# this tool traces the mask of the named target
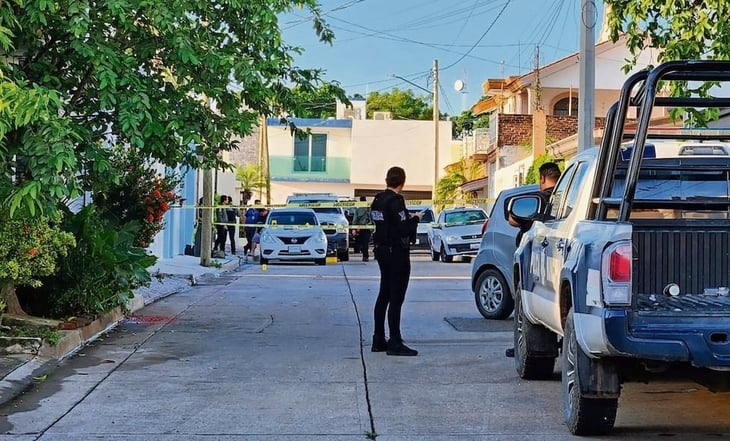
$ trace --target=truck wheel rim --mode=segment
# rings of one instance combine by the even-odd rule
[[[565,364],[564,368],[566,373],[564,386],[568,409],[572,409],[574,398],[573,393],[576,386],[576,371],[575,367],[576,355],[576,343],[572,335],[566,336],[569,340],[566,346],[567,350],[565,356],[564,362]]]

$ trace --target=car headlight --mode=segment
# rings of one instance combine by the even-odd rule
[[[321,230],[317,233],[313,234],[313,235],[308,241],[308,242],[312,242],[315,244],[326,244],[327,240],[326,234]]]
[[[264,230],[261,234],[260,241],[263,243],[275,243],[276,239],[268,230]]]
[[[460,239],[459,236],[454,235],[450,235],[445,238],[446,242],[450,243],[458,241]]]

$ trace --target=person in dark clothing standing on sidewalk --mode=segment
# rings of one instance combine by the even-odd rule
[[[406,346],[403,342],[400,330],[401,311],[409,281],[411,267],[409,253],[409,245],[410,237],[416,234],[417,225],[424,214],[409,215],[403,196],[399,194],[405,183],[405,171],[399,167],[393,167],[388,170],[386,177],[386,190],[377,194],[371,206],[371,218],[375,225],[374,242],[374,255],[377,260],[381,276],[379,291],[374,310],[374,333],[371,351],[376,352],[385,352],[389,355],[402,356],[416,356],[419,352]],[[386,313],[390,337],[387,341],[385,331]]]
[[[236,230],[238,222],[239,216],[239,209],[232,206],[233,200],[231,196],[227,196],[228,205],[230,205],[226,208],[227,220],[227,230],[230,243],[231,252],[234,256],[236,253]]]
[[[222,258],[225,257],[225,245],[227,233],[226,223],[228,218],[227,217],[226,206],[228,203],[228,197],[222,194],[219,199],[219,206],[216,207],[214,213],[214,223],[216,230],[216,238],[214,244],[212,257]]]
[[[358,228],[356,238],[356,247],[362,254],[362,262],[369,262],[369,244],[372,233],[372,230],[368,228]],[[356,207],[353,219],[353,224],[359,226],[370,226],[372,223],[370,213],[371,211],[369,207]],[[359,201],[365,202],[367,197],[361,196]]]

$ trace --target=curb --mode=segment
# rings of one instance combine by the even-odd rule
[[[19,365],[0,380],[0,406],[4,405],[19,396],[32,386],[34,378],[41,377],[50,373],[65,359],[74,354],[103,334],[114,328],[127,317],[121,312],[123,308],[119,307],[108,313],[103,315],[88,325],[74,330],[61,330],[62,336],[54,346],[42,343],[37,354],[19,354],[15,357],[22,358],[27,357],[27,360],[19,362]],[[163,280],[170,279],[170,283],[159,282],[157,289],[151,289],[141,288],[135,291],[134,296],[128,300],[126,306],[130,315],[159,300],[194,286],[197,278],[192,274],[162,274]],[[232,260],[222,264],[221,268],[201,275],[219,275],[224,272],[230,272],[239,269],[239,262]],[[160,285],[167,285],[162,290]]]

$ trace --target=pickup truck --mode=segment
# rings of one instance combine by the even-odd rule
[[[569,161],[548,203],[533,195],[514,197],[507,209],[517,219],[534,221],[515,252],[513,273],[515,365],[519,376],[526,379],[551,379],[557,358],[561,356],[563,415],[570,432],[577,435],[606,434],[614,426],[621,389],[626,382],[659,380],[683,376],[720,393],[730,390],[730,167],[730,129],[650,128],[650,116],[655,107],[688,108],[730,107],[730,99],[716,96],[668,97],[658,93],[659,87],[672,81],[730,83],[730,63],[718,61],[674,61],[629,76],[616,103],[610,108],[600,148],[585,149]],[[631,107],[637,108],[635,121],[626,118]]]

